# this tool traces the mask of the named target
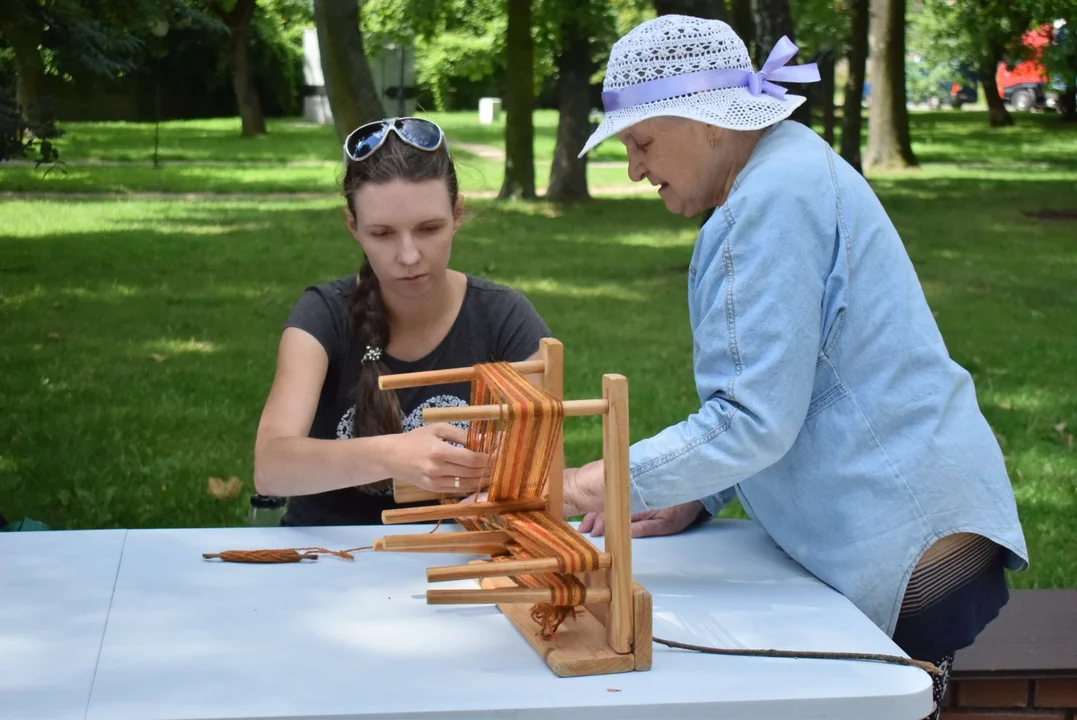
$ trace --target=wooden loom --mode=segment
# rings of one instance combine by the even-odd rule
[[[388,535],[375,541],[376,551],[433,552],[483,555],[489,558],[462,565],[427,568],[428,582],[476,579],[480,588],[427,590],[427,604],[495,603],[558,676],[566,677],[650,670],[652,654],[652,603],[650,593],[632,579],[629,486],[629,426],[627,378],[616,374],[602,375],[603,398],[563,401],[563,345],[554,339],[544,339],[538,360],[383,376],[378,383],[382,390],[465,381],[472,382],[472,398],[495,399],[494,403],[424,410],[423,421],[469,421],[469,447],[490,450],[491,435],[510,438],[524,450],[511,455],[529,460],[524,473],[500,452],[494,463],[488,497],[484,502],[461,503],[394,480],[394,495],[399,503],[437,497],[440,505],[384,511],[383,523],[392,524],[456,519],[465,531],[440,534]],[[602,552],[562,518],[563,476],[563,417],[602,415],[605,480],[605,548]],[[524,488],[514,481],[514,475],[537,476],[541,482]],[[532,456],[542,465],[541,469],[529,465]]]

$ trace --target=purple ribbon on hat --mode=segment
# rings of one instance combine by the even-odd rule
[[[736,68],[719,68],[666,77],[633,85],[602,93],[603,108],[608,112],[655,101],[709,90],[742,87],[746,87],[751,94],[757,97],[764,93],[784,101],[787,90],[774,82],[794,82],[799,83],[816,82],[821,79],[816,63],[794,66],[785,66],[800,49],[784,35],[776,44],[762,68],[757,72]]]

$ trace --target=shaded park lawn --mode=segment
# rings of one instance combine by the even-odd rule
[[[159,167],[153,168],[154,125],[113,122],[63,124],[67,134],[55,142],[63,163],[50,170],[28,164],[0,166],[0,192],[39,193],[216,193],[223,194],[302,193],[337,194],[343,174],[342,151],[331,126],[317,126],[293,119],[270,119],[268,134],[249,138],[239,138],[238,118],[169,121],[161,124],[158,153]],[[504,124],[482,126],[473,113],[433,113],[429,115],[444,126],[457,167],[461,187],[465,192],[497,194],[504,176],[504,159],[476,154],[471,144],[499,153],[503,151]],[[535,182],[541,192],[548,183],[556,130],[556,113],[536,112]],[[608,143],[591,159],[616,161],[614,167],[599,165],[588,168],[591,188],[622,187],[629,183],[624,166],[625,153],[618,143]]]
[[[238,118],[169,121],[161,124],[159,156],[161,167],[153,169],[154,125],[112,122],[64,124],[67,135],[55,142],[66,165],[48,171],[28,165],[0,165],[0,192],[35,193],[205,193],[228,194],[298,193],[337,194],[342,176],[341,149],[332,127],[313,125],[293,119],[270,119],[268,135],[240,138]],[[1003,129],[989,129],[983,112],[912,112],[911,119],[915,151],[926,172],[964,179],[999,170],[1045,179],[1044,171],[1057,171],[1052,179],[1063,180],[1077,167],[1077,131],[1049,115],[1019,115],[1017,125]],[[504,160],[476,153],[477,146],[502,153],[504,124],[480,125],[474,112],[428,113],[446,129],[464,192],[492,195],[502,186]],[[624,145],[613,138],[599,145],[590,155],[589,180],[592,189],[621,190],[631,183],[626,173]],[[545,110],[535,112],[535,182],[541,193],[548,181],[556,133],[557,113]]]
[[[202,193],[255,195],[273,193],[295,193],[329,195],[340,194],[343,169],[339,164],[321,163],[297,166],[271,165],[257,167],[241,165],[174,164],[157,169],[144,165],[114,166],[72,165],[62,174],[54,170],[42,179],[43,171],[27,165],[0,170],[0,192],[37,193]],[[502,186],[503,164],[479,158],[464,151],[455,151],[459,184],[463,192],[493,197]],[[591,167],[588,174],[591,189],[616,187],[623,188],[630,182],[623,167]],[[548,181],[550,162],[536,161],[536,186],[541,193]]]
[[[359,252],[344,231],[337,198],[269,200],[252,195],[249,201],[89,200],[3,200],[0,209],[0,507],[9,518],[32,517],[57,528],[219,525],[241,523],[250,486],[252,445],[257,421],[271,379],[281,322],[305,285],[354,271]],[[1077,448],[1077,389],[1073,381],[1077,339],[1077,222],[1037,220],[1026,212],[1077,208],[1077,167],[1038,156],[1032,165],[1020,165],[1022,137],[1008,132],[991,162],[982,146],[973,156],[996,167],[942,165],[872,180],[909,247],[950,350],[975,376],[982,407],[1003,445],[1033,557],[1031,572],[1012,577],[1015,586],[1077,586]],[[650,195],[633,198],[603,198],[579,208],[473,200],[453,254],[454,267],[514,285],[528,294],[566,345],[566,393],[574,398],[597,395],[602,372],[623,372],[631,382],[633,439],[642,438],[695,409],[684,280],[697,222],[670,216]],[[597,420],[580,418],[570,422],[565,451],[571,464],[587,461],[601,452]],[[235,500],[216,500],[207,493],[208,477],[243,479],[245,491]],[[952,138],[963,131],[941,121],[933,140],[940,162],[959,160]],[[1073,140],[1047,128],[1048,141],[1061,146]]]
[[[340,162],[341,150],[332,125],[313,125],[297,119],[268,118],[268,134],[240,139],[238,118],[165,121],[160,126],[158,155],[161,161],[266,163],[271,162]],[[95,122],[62,123],[68,134],[54,142],[65,160],[122,160],[146,163],[152,160],[156,127],[151,123]],[[456,155],[459,142],[504,148],[504,114],[498,122],[488,125],[480,124],[474,112],[421,113],[443,126]],[[535,147],[536,158],[549,158],[553,155],[558,117],[557,111],[539,110],[534,113]],[[624,148],[612,142],[603,145],[602,151],[590,157],[599,160],[625,160]]]

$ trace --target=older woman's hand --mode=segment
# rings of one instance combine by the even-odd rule
[[[699,500],[659,510],[650,510],[631,516],[631,538],[640,537],[670,535],[678,533],[686,529],[698,518],[704,507]],[[605,534],[604,513],[588,513],[581,522],[578,529],[582,533],[589,533],[596,537]]]
[[[604,506],[604,465],[602,460],[589,463],[579,468],[573,469],[565,469],[563,477],[563,517],[568,518],[587,513],[601,511]]]

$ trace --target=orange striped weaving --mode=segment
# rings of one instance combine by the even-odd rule
[[[496,453],[494,461],[482,483],[491,502],[541,497],[545,494],[550,468],[562,436],[563,408],[561,402],[530,382],[508,363],[492,363],[475,366],[476,376],[472,384],[471,405],[503,405],[508,412],[499,420],[470,422],[467,447],[487,453]],[[509,554],[494,559],[503,560],[551,557],[558,559],[559,572],[512,577],[516,585],[552,591],[552,603],[533,606],[532,616],[540,625],[545,636],[552,635],[563,621],[585,600],[585,587],[574,574],[598,569],[599,551],[565,521],[552,518],[543,511],[483,516],[459,521],[467,530],[500,529],[508,531],[514,540],[508,544]]]

